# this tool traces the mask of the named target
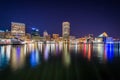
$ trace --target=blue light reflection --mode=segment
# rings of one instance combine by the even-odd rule
[[[110,43],[112,44],[108,43],[110,44],[106,44],[106,48],[107,56],[107,60],[111,62],[113,60],[114,54],[114,44]]]
[[[35,67],[36,66],[40,63],[39,60],[39,53],[37,48],[35,51],[33,49],[30,55],[30,61],[31,67]]]

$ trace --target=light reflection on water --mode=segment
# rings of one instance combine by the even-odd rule
[[[72,59],[71,54],[80,55],[84,58],[88,60],[88,61],[92,61],[92,57],[93,58],[97,59],[99,63],[103,63],[112,62],[115,57],[119,57],[120,55],[120,46],[119,48],[118,44],[81,44],[77,45],[63,44],[40,44],[35,43],[35,44],[18,45],[1,45],[0,48],[0,70],[5,68],[9,66],[13,70],[15,70],[23,68],[27,64],[27,60],[28,60],[31,67],[34,67],[38,65],[42,65],[41,63],[43,59],[45,62],[49,60],[51,54],[52,55],[55,57],[56,56],[60,56],[60,54],[62,58],[61,63],[65,64],[63,65],[65,66],[69,66],[71,62]]]
[[[65,66],[69,66],[70,64],[70,56],[69,49],[69,45],[68,44],[64,44],[63,49],[63,54],[62,52],[63,59],[63,63]]]
[[[33,46],[32,49],[31,53],[30,54],[30,63],[32,67],[34,67],[40,63],[39,58],[40,58],[38,50],[38,48],[37,44],[33,44],[35,45],[31,45]]]
[[[45,47],[44,52],[44,59],[47,61],[49,57],[50,48],[50,44],[47,44],[43,47]],[[52,48],[51,51],[53,50]]]
[[[8,65],[9,61],[10,57],[9,59],[9,53],[5,52],[5,46],[1,46],[0,49],[0,69],[2,69]],[[8,49],[9,49],[9,48],[8,47]]]
[[[112,44],[106,44],[106,50],[107,56],[106,57],[108,61],[112,61],[112,60],[114,56],[114,45]]]
[[[23,67],[25,63],[25,59],[24,48],[23,46],[12,46],[11,51],[11,57],[10,64],[12,69],[15,70]]]

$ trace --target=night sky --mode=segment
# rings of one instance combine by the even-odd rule
[[[26,30],[29,34],[31,32],[31,28],[34,27],[38,28],[42,37],[43,30],[44,32],[46,29],[49,34],[56,33],[62,34],[62,22],[65,21],[69,21],[71,24],[71,35],[78,36],[76,37],[81,37],[90,33],[93,34],[95,35],[93,36],[97,36],[103,32],[107,32],[109,36],[118,37],[120,38],[120,5],[119,0],[91,0],[93,1],[87,0],[77,0],[79,1],[73,0],[74,1],[68,0],[51,0],[47,1],[43,0],[44,1],[38,0],[40,1],[34,0],[0,0],[0,29],[9,29],[10,31],[11,26],[11,22],[18,22],[25,23],[26,25]]]

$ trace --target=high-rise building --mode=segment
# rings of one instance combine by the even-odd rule
[[[32,28],[31,34],[33,35],[31,36],[39,36],[39,29],[35,28]]]
[[[40,39],[39,29],[35,28],[32,28],[31,37],[31,39],[35,41],[39,41]]]
[[[22,23],[11,22],[11,34],[14,36],[25,36],[25,25],[26,24]]]
[[[63,22],[62,25],[62,35],[64,40],[68,40],[69,39],[70,31],[70,23],[68,22]]]

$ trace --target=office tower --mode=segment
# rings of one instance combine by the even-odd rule
[[[32,36],[40,36],[39,33],[39,29],[35,28],[32,28],[32,33],[31,31]]]
[[[22,23],[11,22],[11,34],[14,36],[25,36],[25,25],[26,24]]]
[[[63,22],[62,25],[62,35],[64,40],[68,40],[69,39],[70,31],[70,23],[68,22]]]

